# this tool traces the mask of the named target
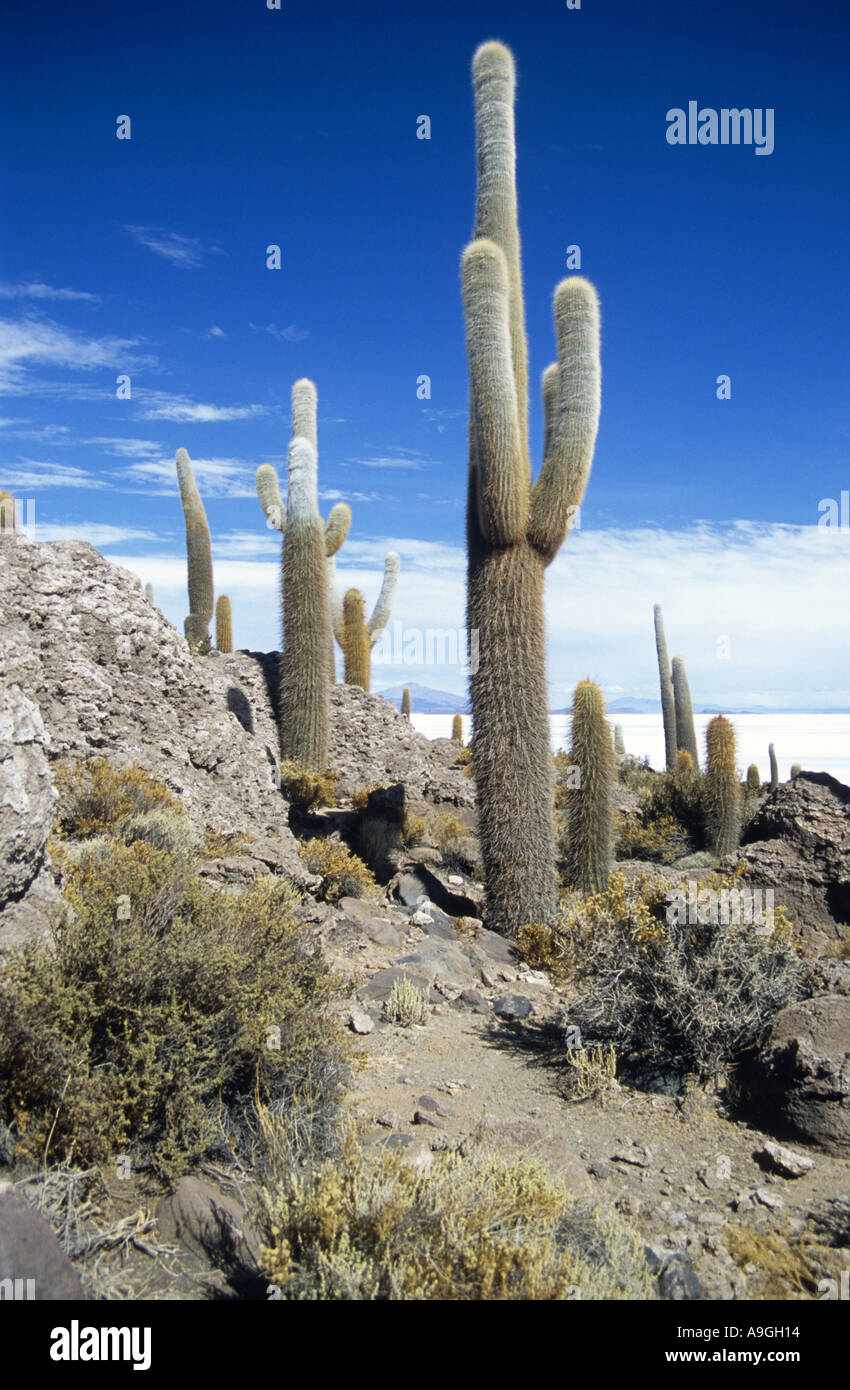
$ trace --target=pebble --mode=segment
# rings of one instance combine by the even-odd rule
[[[508,1021],[522,1020],[528,1017],[534,1010],[530,1000],[523,996],[514,994],[508,994],[494,1001],[493,1008],[495,1015]]]
[[[412,1123],[416,1125],[424,1125],[439,1129],[444,1128],[436,1118],[425,1110],[417,1109],[414,1114]]]
[[[780,1195],[772,1193],[768,1188],[761,1187],[754,1190],[753,1195],[758,1202],[772,1210],[782,1210],[784,1203]]]
[[[772,1141],[768,1141],[754,1154],[755,1160],[763,1161],[776,1172],[787,1178],[799,1178],[814,1168],[814,1161],[810,1158]]]
[[[350,1009],[348,1016],[348,1025],[351,1030],[360,1035],[366,1035],[372,1032],[375,1026],[374,1020],[369,1014],[362,1010],[358,1009]]]

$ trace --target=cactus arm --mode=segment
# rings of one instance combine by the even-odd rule
[[[549,458],[553,451],[553,441],[557,419],[559,402],[559,364],[555,362],[549,365],[542,374],[541,383],[541,390],[544,418],[544,433],[543,456],[544,460]]]
[[[675,705],[672,681],[671,669],[663,623],[663,617],[660,605],[653,605],[654,621],[665,744],[665,764],[668,771],[674,770],[676,765],[677,744]]]
[[[261,464],[257,471],[256,478],[256,486],[259,500],[263,511],[271,526],[281,532],[285,532],[286,520],[286,509],[281,497],[277,472],[271,464]]]
[[[519,542],[524,536],[528,521],[530,468],[522,452],[508,321],[508,282],[504,253],[492,241],[480,240],[469,244],[462,259],[462,279],[471,403],[476,459],[478,523],[483,537],[492,545],[500,547]]]
[[[325,528],[325,545],[327,557],[333,557],[340,548],[347,537],[351,521],[351,511],[347,503],[337,503],[331,510]]]
[[[366,625],[371,646],[377,642],[389,621],[400,569],[400,558],[396,552],[390,552],[386,555],[383,583],[371,616]]]
[[[176,453],[176,468],[186,528],[189,603],[190,615],[208,624],[213,617],[214,605],[213,573],[209,527],[187,451],[181,447]]]
[[[505,46],[497,42],[487,42],[478,47],[473,60],[477,169],[476,215],[474,237],[491,239],[504,253],[508,282],[509,311],[508,318],[512,367],[516,394],[516,416],[521,457],[528,460],[528,351],[525,331],[517,202],[514,103],[516,81],[513,56]]]
[[[317,391],[314,383],[306,378],[301,378],[293,386],[291,394],[292,416],[292,436],[307,438],[318,458],[317,425]]]
[[[555,320],[558,342],[557,399],[552,378],[544,382],[544,406],[547,445],[542,470],[532,492],[531,511],[528,538],[548,564],[555,558],[567,535],[577,507],[583,498],[591,468],[600,412],[600,405],[599,306],[595,289],[583,277],[571,277],[561,282],[555,293]]]

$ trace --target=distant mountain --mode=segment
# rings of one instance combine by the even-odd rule
[[[698,715],[710,715],[723,714],[729,716],[741,715],[806,714],[829,714],[842,715],[850,713],[850,708],[813,708],[804,710],[797,707],[774,707],[762,705],[753,705],[738,707],[725,707],[721,705],[703,705],[694,707],[694,713]],[[606,710],[609,715],[626,714],[661,714],[660,700],[623,696],[606,703]],[[556,715],[568,715],[572,713],[571,706],[563,709],[550,711]]]
[[[469,703],[465,696],[434,689],[415,683],[409,683],[407,687],[410,691],[411,701],[411,712],[421,714],[469,714]],[[399,684],[377,692],[389,702],[393,703],[400,709],[404,686]]]

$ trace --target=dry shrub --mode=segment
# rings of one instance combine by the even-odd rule
[[[456,868],[469,873],[475,873],[477,866],[477,855],[472,830],[452,813],[442,812],[430,822],[430,836],[441,854],[444,865],[448,868]]]
[[[112,830],[134,817],[153,811],[167,811],[177,815],[183,815],[181,804],[167,788],[136,764],[121,768],[114,766],[105,758],[99,757],[87,761],[71,760],[58,763],[55,769],[55,782],[59,796],[57,810],[57,830],[68,838],[84,838]]]
[[[793,1233],[785,1222],[784,1229],[772,1232],[758,1231],[747,1225],[730,1225],[724,1233],[724,1241],[736,1265],[748,1273],[752,1292],[748,1291],[748,1296],[756,1300],[789,1300],[818,1299],[820,1281],[828,1278],[838,1282],[844,1265],[837,1251],[821,1243],[809,1232]]]
[[[247,853],[254,837],[249,833],[221,831],[206,825],[204,833],[204,844],[199,857],[205,860],[243,855]]]
[[[811,974],[793,946],[789,921],[781,908],[776,909],[773,934],[759,937],[755,925],[713,923],[686,925],[667,924],[668,881],[643,874],[629,887],[622,872],[613,873],[608,891],[565,906],[557,934],[579,996],[569,1004],[569,1021],[592,1041],[613,1043],[622,1062],[646,1061],[711,1078],[739,1061],[762,1041],[776,1012],[811,992]],[[731,889],[737,880],[713,875],[699,881],[697,889]]]
[[[309,1116],[316,1130],[331,1126],[347,1070],[345,1042],[328,1009],[339,987],[318,952],[314,935],[298,920],[299,896],[288,882],[266,877],[238,896],[205,888],[187,862],[142,841],[127,845],[112,839],[106,855],[101,840],[66,868],[64,891],[69,909],[56,920],[49,944],[32,941],[0,961],[0,1133],[8,1160],[98,1163],[129,1151],[135,1164],[173,1175],[210,1155],[250,1162],[256,1158],[257,1131],[251,1117],[258,1103],[277,1115]]]
[[[297,841],[299,852],[310,872],[322,876],[321,898],[330,903],[335,903],[345,896],[363,898],[377,897],[378,886],[372,873],[362,860],[337,839],[314,837]]]
[[[540,1301],[653,1299],[656,1295],[639,1236],[615,1212],[577,1200],[564,1185],[534,1161],[484,1156],[437,1155],[430,1172],[421,1172],[401,1154],[384,1150],[370,1162],[350,1141],[339,1163],[323,1165],[307,1177],[283,1185],[265,1195],[267,1230],[262,1259],[265,1275],[278,1286],[283,1300],[362,1301]]]
[[[589,1047],[568,1048],[565,1054],[564,1090],[568,1099],[577,1102],[599,1098],[610,1090],[616,1078],[617,1057],[613,1045],[596,1044]]]
[[[337,775],[328,769],[320,773],[307,770],[290,761],[286,760],[280,764],[280,777],[281,787],[289,802],[296,810],[305,814],[320,807],[334,806],[336,802],[336,791]]]
[[[405,975],[395,981],[385,1004],[385,1011],[388,1021],[403,1027],[426,1024],[429,1016],[427,992],[421,990]]]

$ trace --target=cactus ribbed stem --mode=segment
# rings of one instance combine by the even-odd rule
[[[208,639],[210,622],[213,616],[214,594],[210,531],[187,451],[181,447],[176,454],[176,466],[185,522],[188,572],[189,620],[193,641]]]
[[[451,737],[453,741],[463,743],[463,732],[462,717],[459,713],[453,716]]]
[[[774,746],[771,742],[769,748],[770,782],[770,789],[775,790],[779,784],[778,762]]]
[[[343,639],[341,644],[343,648],[345,665],[345,683],[359,686],[369,694],[370,688],[370,649],[369,635],[365,617],[365,601],[361,592],[354,587],[346,592],[343,602],[343,617],[342,621]]]
[[[573,698],[571,764],[579,770],[579,784],[568,789],[564,874],[566,881],[585,894],[604,891],[608,885],[612,853],[612,811],[615,776],[614,753],[601,690],[589,680],[582,680],[576,687]]]
[[[618,724],[614,726],[614,743],[615,753],[619,756],[625,756],[626,751],[624,741],[622,726]]]
[[[695,769],[699,767],[699,760],[691,696],[683,657],[677,655],[672,658],[672,688],[673,688],[677,750],[684,750],[689,753]]]
[[[556,911],[553,766],[550,750],[543,611],[544,573],[565,540],[588,478],[598,422],[600,394],[598,299],[592,285],[577,276],[558,285],[553,303],[559,361],[543,375],[545,462],[532,487],[527,425],[528,375],[516,200],[513,96],[515,83],[513,57],[502,44],[491,42],[480,46],[473,62],[478,173],[475,237],[462,256],[462,281],[470,387],[470,453],[467,518],[468,571],[467,626],[478,639],[479,663],[470,680],[479,819],[488,927],[511,937],[523,923],[548,923]]]
[[[216,649],[223,654],[233,653],[232,625],[232,616],[231,601],[227,595],[222,595],[217,599],[215,612],[216,624]]]
[[[401,714],[410,720],[411,714],[411,700],[410,689],[406,685],[403,689],[401,701]]]
[[[706,815],[706,834],[710,849],[720,858],[733,852],[738,848],[740,840],[742,795],[736,767],[735,730],[725,717],[718,715],[709,722],[706,732],[707,763],[704,784],[704,800]]]
[[[660,605],[654,605],[654,620],[665,743],[665,763],[667,771],[671,771],[675,768],[677,749],[675,706],[669,658],[664,630],[662,611]]]

